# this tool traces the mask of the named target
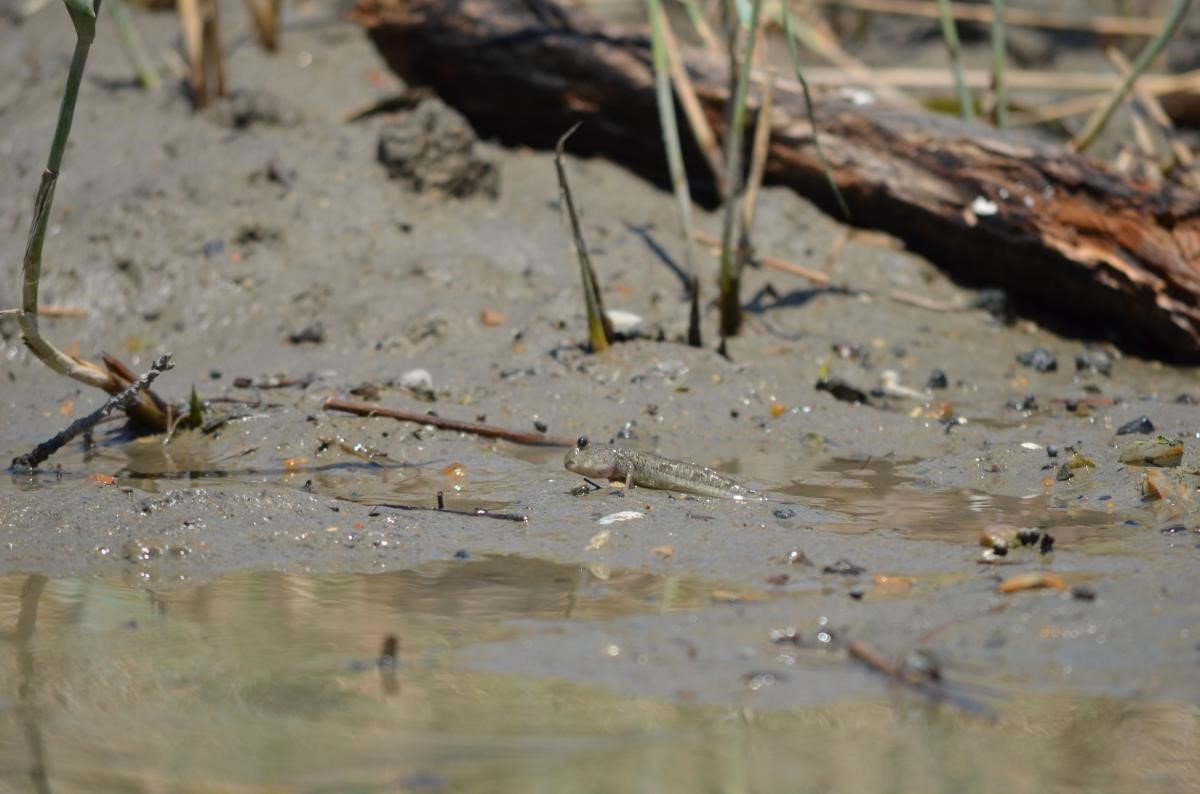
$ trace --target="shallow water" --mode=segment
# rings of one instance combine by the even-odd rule
[[[266,572],[233,574],[201,586],[7,576],[0,583],[0,778],[6,790],[21,791],[715,791],[1185,791],[1200,772],[1200,707],[1176,703],[1138,703],[1091,697],[1019,696],[1003,700],[996,721],[881,687],[867,675],[858,695],[824,706],[775,710],[762,704],[693,705],[684,698],[635,697],[566,680],[470,670],[471,651],[478,643],[519,640],[531,630],[637,614],[686,611],[709,605],[713,582],[618,571],[601,580],[584,568],[513,557],[436,564],[396,573],[310,577]],[[395,669],[379,664],[380,645],[387,634],[400,640]]]

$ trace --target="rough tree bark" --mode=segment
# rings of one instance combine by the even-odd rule
[[[888,230],[950,272],[976,284],[1002,287],[1025,305],[1037,307],[1039,319],[1057,319],[1093,336],[1112,337],[1126,346],[1162,358],[1200,363],[1200,193],[1179,186],[1138,183],[1097,161],[1069,153],[1056,143],[936,115],[818,98],[816,113],[822,144],[856,223]],[[546,148],[574,121],[586,121],[573,140],[575,152],[603,154],[665,182],[665,163],[658,126],[649,42],[644,33],[613,28],[549,0],[359,0],[355,13],[390,66],[411,85],[429,86],[466,115],[483,135]],[[777,92],[767,175],[772,182],[789,185],[829,208],[833,207],[797,86],[782,84]],[[722,130],[727,81],[723,65],[699,53],[686,53],[688,68],[714,129]],[[705,174],[703,160],[692,150],[688,173]]]

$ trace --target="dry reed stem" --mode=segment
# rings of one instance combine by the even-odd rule
[[[747,239],[751,238],[756,213],[758,197],[764,176],[771,134],[771,115],[773,108],[776,73],[773,69],[768,69],[768,78],[763,88],[762,98],[756,117],[749,172],[742,207],[742,235]]]
[[[1163,25],[1162,18],[1143,18],[1103,15],[1086,18],[1014,8],[1006,8],[1003,19],[1009,26],[1053,29],[1090,31],[1100,35],[1123,35],[1149,37],[1157,34]],[[815,0],[818,4],[904,16],[914,16],[936,19],[940,16],[936,3],[922,0]],[[994,19],[991,9],[984,6],[961,3],[950,3],[951,14],[955,20],[989,23]]]
[[[663,25],[664,41],[672,83],[679,101],[683,109],[694,138],[709,168],[718,194],[724,193],[724,161],[717,138],[705,115],[693,84],[683,63],[677,41],[669,25]]]
[[[830,283],[831,277],[826,273],[810,268],[776,257],[768,255],[757,255],[755,260],[765,267],[799,276],[817,284],[824,285]],[[720,238],[702,231],[696,231],[696,240],[706,246],[710,246],[714,256],[720,256]]]
[[[1044,70],[1010,70],[1006,74],[1009,90],[1060,92],[1110,92],[1119,85],[1121,79],[1112,75],[1092,72],[1056,72]],[[930,89],[945,90],[953,87],[953,80],[944,69],[913,67],[887,67],[874,70],[874,79],[884,85],[914,89]],[[1147,74],[1138,79],[1144,89],[1158,96],[1179,92],[1200,92],[1200,69],[1178,74]],[[805,75],[810,85],[824,87],[839,87],[856,83],[843,70],[835,68],[806,68]],[[990,85],[990,69],[966,69],[962,73],[967,86],[973,89],[985,89]],[[790,91],[799,90],[799,84],[795,81],[780,79],[779,88]]]
[[[278,52],[279,42],[279,24],[281,0],[245,0],[250,17],[260,43],[264,49],[270,52]]]
[[[577,439],[551,435],[513,430],[484,423],[456,420],[434,415],[351,400],[329,399],[323,405],[324,410],[339,411],[355,414],[361,416],[379,416],[426,425],[430,425],[438,428],[505,440],[520,444],[536,446],[571,447],[575,445]]]
[[[1155,95],[1149,92],[1139,82],[1134,84],[1133,92],[1151,119],[1160,129],[1171,152],[1174,162],[1189,172],[1195,161],[1193,154],[1184,142],[1179,139],[1172,122]],[[1118,73],[1123,76],[1131,69],[1131,65],[1123,53],[1117,47],[1108,47],[1105,54]],[[1200,187],[1200,183],[1195,174],[1189,173],[1184,180],[1195,187]]]

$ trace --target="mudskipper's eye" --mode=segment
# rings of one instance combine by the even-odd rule
[[[589,442],[587,436],[582,436],[577,439],[576,448],[581,450],[587,447]]]

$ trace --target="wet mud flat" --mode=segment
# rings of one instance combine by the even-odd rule
[[[666,194],[603,160],[569,160],[607,306],[637,313],[666,339],[625,342],[601,357],[582,353],[582,303],[549,155],[470,142],[466,169],[483,189],[461,198],[457,181],[415,180],[378,162],[381,148],[420,160],[420,129],[455,130],[454,117],[435,109],[346,123],[346,116],[400,89],[356,27],[321,16],[289,33],[275,59],[246,44],[230,50],[232,84],[251,93],[194,117],[182,96],[136,92],[108,28],[100,28],[47,245],[45,300],[88,312],[42,322],[61,345],[116,352],[138,369],[169,349],[178,365],[157,384],[164,395],[215,398],[213,428],[137,438],[113,422],[59,454],[38,474],[0,480],[0,781],[14,790],[243,789],[354,790],[715,790],[724,791],[991,790],[1184,791],[1196,788],[1200,726],[1200,537],[1195,501],[1200,449],[1196,371],[1157,364],[977,309],[942,313],[892,300],[894,290],[967,305],[978,295],[882,236],[853,235],[790,192],[766,189],[757,222],[761,251],[828,270],[834,283],[821,289],[765,269],[747,273],[748,327],[724,356],[678,344],[686,319],[672,206]],[[13,231],[0,255],[0,298],[16,305],[23,234],[72,42],[59,9],[46,10],[3,37],[0,226]],[[562,468],[562,452],[322,409],[325,399],[345,396],[522,430],[618,443],[708,465],[770,495],[740,504],[644,490],[571,493],[582,481]],[[102,401],[30,360],[10,319],[0,319],[0,452],[13,458]],[[855,640],[890,658],[942,671],[936,698],[897,684],[846,655]],[[1178,467],[1122,464],[1123,446],[1160,435],[1184,442]],[[1037,529],[1038,540],[981,563],[980,534],[999,525]],[[434,507],[439,490],[448,508],[525,514],[524,523],[371,506],[388,502]],[[869,404],[850,403],[814,386],[823,374],[864,392]],[[174,20],[144,17],[147,40],[169,46]],[[1044,588],[1003,593],[1001,582],[1040,572]],[[1053,370],[1017,361],[1040,346],[1057,360]]]

